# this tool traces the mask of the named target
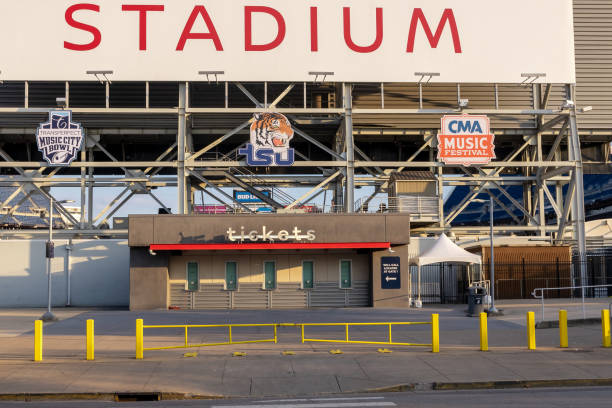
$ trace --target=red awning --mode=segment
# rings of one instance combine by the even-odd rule
[[[352,243],[244,243],[222,244],[158,244],[150,245],[150,250],[155,251],[170,251],[174,250],[191,251],[222,250],[271,250],[294,249],[387,249],[392,245],[388,242],[354,242]]]

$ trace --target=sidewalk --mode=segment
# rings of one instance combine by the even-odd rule
[[[537,330],[537,351],[527,351],[524,313],[535,305],[515,302],[498,305],[509,312],[505,317],[489,319],[489,352],[479,352],[478,319],[463,317],[464,305],[445,305],[410,311],[361,309],[290,311],[131,312],[125,311],[71,311],[65,320],[45,325],[44,362],[32,363],[33,337],[31,330],[12,337],[0,337],[0,394],[157,392],[212,396],[289,396],[374,390],[403,385],[409,388],[428,389],[435,383],[473,383],[477,382],[600,379],[612,379],[612,349],[601,349],[601,330],[599,324],[569,328],[570,349],[558,349],[558,331],[554,329]],[[441,352],[435,355],[427,348],[387,347],[394,353],[382,354],[376,351],[381,346],[315,343],[300,344],[298,328],[279,327],[279,344],[257,344],[157,351],[145,351],[145,360],[134,360],[134,320],[140,316],[148,324],[169,324],[303,322],[427,321],[432,313],[440,313]],[[182,332],[145,331],[145,346],[181,344]],[[87,318],[96,319],[96,361],[85,361],[84,325]],[[429,326],[422,325],[405,331],[397,329],[397,341],[430,342]],[[351,328],[351,338],[383,340],[386,336],[386,327],[374,328]],[[196,332],[189,336],[192,343],[223,338],[225,332]],[[270,338],[270,328],[258,328],[236,333],[247,338]],[[343,328],[313,330],[312,335],[343,338]],[[0,314],[0,322],[10,318],[11,311],[3,310]],[[234,351],[247,352],[246,357],[232,357]],[[340,348],[344,354],[332,355],[328,351]],[[186,352],[198,352],[196,357],[183,357]],[[296,355],[281,355],[284,350],[294,351]],[[29,311],[12,311],[23,316]],[[603,304],[590,305],[594,310]]]

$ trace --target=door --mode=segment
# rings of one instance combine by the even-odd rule
[[[351,288],[352,283],[351,272],[351,260],[340,260],[340,288],[345,289]]]
[[[188,262],[187,267],[187,285],[186,291],[198,291],[199,287],[199,270],[197,262]]]
[[[304,289],[312,289],[314,280],[314,261],[303,261],[302,266],[302,272],[303,276],[302,287]]]
[[[265,261],[264,264],[264,279],[265,277],[264,288],[267,290],[272,290],[276,288],[276,276],[275,261]]]
[[[232,291],[237,289],[237,263],[235,262],[226,262],[226,290],[228,290]]]

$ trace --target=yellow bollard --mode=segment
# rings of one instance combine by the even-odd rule
[[[303,345],[304,341],[304,324],[302,324],[301,327],[301,342]]]
[[[488,345],[488,335],[487,318],[487,314],[485,313],[480,313],[480,350],[483,351],[487,351],[489,350]]]
[[[611,347],[612,343],[611,335],[610,330],[610,314],[609,310],[605,309],[601,311],[602,327],[602,343],[603,347],[607,348]]]
[[[88,319],[86,323],[86,360],[90,361],[94,360],[94,319]]]
[[[432,352],[434,353],[438,353],[440,349],[439,342],[439,315],[437,314],[432,314]]]
[[[277,344],[278,340],[277,330],[277,326],[275,323],[274,328],[274,344]]]
[[[42,320],[36,320],[35,323],[34,349],[34,361],[42,361],[43,337],[43,324]]]
[[[560,347],[563,348],[567,348],[568,346],[568,334],[567,315],[567,311],[565,310],[559,310],[559,327],[560,343]]]
[[[143,325],[143,319],[137,319],[136,322],[136,359],[143,359]]]
[[[531,312],[527,312],[527,325],[528,345],[528,349],[531,350],[535,350],[536,348],[535,325],[535,321],[534,312],[529,311]]]

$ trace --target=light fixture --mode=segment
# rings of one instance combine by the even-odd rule
[[[210,77],[210,76],[214,76],[216,82],[218,83],[218,77],[219,75],[223,75],[226,73],[223,71],[200,71],[199,70],[198,75],[206,75],[206,78],[209,83],[211,82]]]
[[[568,99],[562,104],[561,109],[572,109],[576,106],[575,105],[574,101]]]
[[[460,99],[459,102],[459,108],[462,109],[467,109],[469,105],[469,99],[465,98],[467,99]]]
[[[59,108],[64,109],[66,108],[67,104],[66,98],[64,97],[58,97],[60,98],[56,98],[56,104]]]
[[[88,75],[94,75],[99,82],[101,83],[108,82],[109,84],[113,84],[107,76],[107,75],[111,75],[115,72],[111,70],[87,70],[86,73]]]
[[[314,82],[317,83],[320,76],[322,77],[322,79],[321,83],[325,82],[327,76],[333,76],[335,73],[331,71],[309,71],[308,75],[309,74],[311,76],[315,76],[315,78]]]
[[[530,84],[534,83],[537,79],[544,78],[548,75],[545,73],[522,73],[521,76],[524,79],[521,85]]]
[[[591,106],[586,106],[580,109],[581,114],[582,113],[584,113],[589,112],[593,110],[593,107]]]
[[[420,76],[418,83],[421,84],[426,77],[427,79],[428,80],[424,83],[429,83],[433,77],[440,77],[440,73],[438,72],[415,72],[414,75],[416,76]]]
[[[149,249],[149,254],[153,256],[156,256],[157,254],[156,252],[151,249]]]

